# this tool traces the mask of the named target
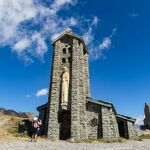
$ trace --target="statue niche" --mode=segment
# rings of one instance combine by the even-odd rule
[[[67,67],[64,67],[64,70],[62,74],[61,81],[61,105],[63,106],[67,106],[68,105],[68,101],[69,87],[69,75]]]

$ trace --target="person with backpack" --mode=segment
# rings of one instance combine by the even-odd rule
[[[32,134],[31,141],[35,140],[34,141],[36,142],[37,141],[37,137],[40,133],[40,126],[42,125],[42,121],[36,117],[34,117],[32,124]]]

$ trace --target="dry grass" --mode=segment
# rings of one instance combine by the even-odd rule
[[[150,134],[143,134],[138,137],[141,139],[150,139]]]
[[[27,118],[14,117],[6,115],[0,114],[0,141],[8,141],[17,140],[30,141],[30,137],[28,136],[27,132],[19,134],[18,131],[18,126],[21,121]],[[41,141],[46,140],[46,137],[44,136],[40,137],[38,137],[38,140]],[[2,122],[2,126],[1,124]]]
[[[25,137],[26,139],[27,135],[24,135],[24,134],[20,136],[17,132],[18,130],[18,124],[19,124],[21,120],[25,119],[26,118],[15,117],[2,114],[0,114],[0,140],[15,140],[17,138],[22,138],[20,137],[24,138]]]

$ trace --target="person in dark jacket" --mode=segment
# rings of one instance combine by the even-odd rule
[[[34,118],[32,124],[32,134],[31,141],[35,140],[34,141],[36,142],[37,141],[37,137],[40,133],[40,126],[42,125],[42,121],[39,119],[35,117]]]

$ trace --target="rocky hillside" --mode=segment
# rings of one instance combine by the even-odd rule
[[[13,110],[8,110],[10,109],[6,110],[5,108],[0,108],[0,114],[2,115],[3,114],[4,115],[17,117],[26,118],[33,118],[34,117],[34,113],[30,112],[17,112]]]
[[[13,110],[7,110],[3,108],[0,108],[0,141],[3,140],[7,140],[14,139],[18,138],[18,126],[22,120],[32,120],[34,116],[34,113],[28,112],[17,112]]]

